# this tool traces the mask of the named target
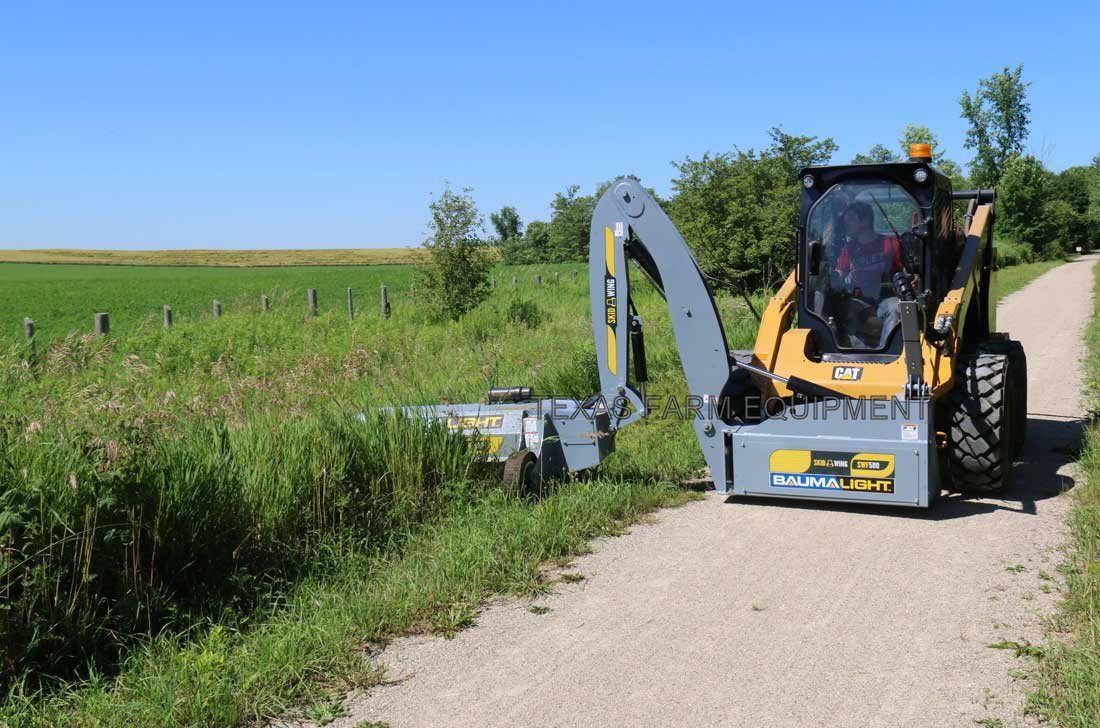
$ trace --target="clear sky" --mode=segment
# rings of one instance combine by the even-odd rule
[[[1054,169],[1086,163],[1100,151],[1100,53],[1095,42],[1100,12],[1096,3],[804,3],[478,2],[132,2],[14,2],[0,2],[0,247],[172,248],[177,247],[350,247],[418,244],[423,239],[428,201],[444,182],[472,187],[483,213],[513,203],[525,220],[546,218],[553,193],[575,182],[589,192],[598,181],[633,172],[660,192],[668,192],[674,158],[766,145],[768,127],[835,137],[841,162],[879,141],[893,146],[905,122],[927,123],[956,161],[969,162],[957,100],[961,92],[1004,66],[1024,62],[1033,108],[1029,148]]]

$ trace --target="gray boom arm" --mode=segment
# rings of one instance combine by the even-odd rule
[[[657,287],[667,302],[674,334],[693,403],[700,404],[703,417],[692,422],[712,474],[725,473],[723,440],[717,431],[716,405],[730,376],[730,359],[723,328],[712,296],[699,267],[682,236],[652,196],[635,180],[621,179],[612,184],[599,201],[592,219],[590,257],[590,297],[602,395],[609,404],[624,396],[632,403],[634,412],[615,423],[618,428],[644,415],[646,408],[640,392],[628,383],[628,341],[630,333],[629,278],[627,259],[633,259]]]

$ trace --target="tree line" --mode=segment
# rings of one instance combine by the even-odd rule
[[[964,90],[959,100],[961,118],[968,124],[964,147],[974,155],[965,170],[940,147],[937,135],[925,125],[910,123],[901,131],[895,148],[878,142],[850,160],[857,165],[905,160],[910,143],[931,143],[934,166],[952,179],[953,188],[997,187],[997,243],[1004,263],[1062,256],[1079,246],[1087,249],[1100,240],[1100,154],[1089,163],[1055,173],[1026,148],[1031,110],[1021,64],[980,80],[975,91]],[[673,162],[675,170],[670,198],[657,198],[681,232],[715,287],[741,295],[772,287],[794,266],[799,200],[799,172],[802,167],[832,163],[839,147],[833,138],[786,133],[781,126],[769,130],[769,146],[759,150],[738,148]],[[425,274],[424,286],[437,291],[448,316],[456,318],[483,297],[493,257],[488,251],[492,245],[506,264],[577,262],[587,261],[590,223],[595,206],[611,181],[604,181],[587,195],[575,184],[553,196],[549,218],[524,224],[516,208],[507,205],[490,215],[491,233],[484,237],[484,223],[469,189],[454,191],[448,184],[433,205],[426,246],[432,254],[435,272]],[[477,292],[467,305],[456,299],[469,297],[464,291]]]

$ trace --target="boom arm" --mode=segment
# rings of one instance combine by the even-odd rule
[[[631,323],[630,290],[628,259],[633,259],[656,286],[667,302],[676,342],[693,401],[684,404],[689,407],[697,404],[702,415],[692,422],[708,463],[714,473],[723,472],[723,443],[712,420],[717,414],[716,404],[730,375],[730,360],[723,327],[712,296],[699,267],[681,235],[654,199],[633,179],[621,179],[612,184],[598,202],[592,219],[590,257],[590,290],[593,326],[601,385],[601,395],[609,404],[626,398],[634,409],[615,423],[618,428],[646,414],[642,393],[628,383],[628,341]]]

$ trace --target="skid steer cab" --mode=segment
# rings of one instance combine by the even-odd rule
[[[1003,488],[1026,433],[1026,357],[1019,343],[996,331],[991,292],[994,190],[953,191],[950,179],[933,167],[930,145],[912,145],[909,161],[883,164],[810,167],[800,173],[801,199],[793,271],[766,305],[753,350],[730,352],[711,290],[686,242],[652,196],[635,179],[619,179],[600,199],[592,220],[589,276],[592,320],[601,390],[582,403],[535,397],[527,387],[498,391],[484,404],[404,409],[410,415],[438,419],[486,442],[486,457],[503,461],[506,481],[527,486],[572,471],[595,467],[613,448],[616,431],[651,414],[646,397],[644,325],[631,297],[631,275],[644,274],[664,297],[686,377],[692,424],[716,490],[739,495],[929,507],[944,488],[987,494]]]

